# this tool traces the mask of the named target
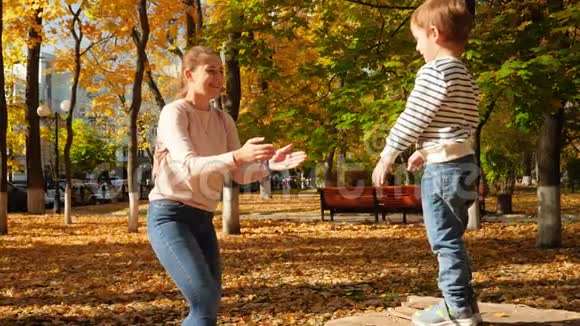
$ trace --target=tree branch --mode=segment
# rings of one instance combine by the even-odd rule
[[[390,39],[385,42],[380,42],[380,41],[368,48],[367,51],[373,51],[376,47],[378,52],[381,45],[388,45],[393,37],[406,25],[411,16],[409,15],[402,21],[400,25],[389,34]],[[381,29],[381,33],[383,32]],[[382,39],[382,34],[381,37]]]
[[[493,100],[490,104],[487,111],[484,114],[478,125],[478,129],[479,127],[480,129],[486,124],[490,117],[493,110],[494,110],[496,103],[497,100]]]
[[[418,7],[412,6],[400,6],[384,4],[385,5],[371,3],[360,0],[343,0],[345,1],[370,7],[375,8],[382,9],[386,9],[407,10],[413,10],[417,8]]]
[[[117,72],[109,69],[102,66],[100,61],[95,54],[91,51],[87,52],[93,57],[94,61],[95,64],[103,71],[107,73],[113,74]]]
[[[174,47],[167,50],[172,53],[173,53],[179,57],[181,59],[183,57],[183,53],[178,47],[174,46]]]
[[[81,56],[82,56],[92,49],[92,47],[98,45],[107,41],[113,38],[113,36],[112,34],[108,36],[90,44],[81,52]]]
[[[150,63],[147,56],[145,56],[145,63],[146,69],[145,74],[145,78],[150,90],[153,94],[156,102],[159,107],[160,111],[165,105],[165,101],[153,77],[153,74],[151,68]]]
[[[326,98],[331,94],[332,90],[332,83],[337,76],[338,78],[338,74],[334,74],[327,84],[328,86],[326,93],[320,96],[316,99],[308,103],[307,106],[310,106],[317,103]]]

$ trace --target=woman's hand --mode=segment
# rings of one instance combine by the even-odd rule
[[[234,161],[238,164],[254,163],[255,162],[268,160],[272,158],[276,152],[275,147],[271,144],[263,144],[265,137],[256,137],[248,140],[241,148],[233,152]]]
[[[270,170],[277,171],[281,171],[291,169],[297,167],[305,161],[307,157],[306,153],[303,151],[297,151],[291,152],[293,144],[288,144],[282,148],[278,149],[268,163]]]

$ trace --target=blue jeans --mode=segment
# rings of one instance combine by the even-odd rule
[[[431,249],[437,254],[439,266],[439,274],[438,285],[451,312],[461,312],[465,309],[469,309],[473,299],[473,290],[471,284],[471,272],[470,263],[463,240],[463,236],[468,220],[468,209],[476,198],[477,194],[476,182],[479,170],[476,165],[473,154],[450,162],[428,164],[423,174],[421,192],[424,221]]]
[[[190,310],[182,325],[195,326],[202,326],[217,325],[217,314],[221,293],[221,278],[219,250],[215,231],[212,220],[213,213],[194,208],[181,203],[169,200],[157,200],[150,202],[148,214],[148,234],[151,245],[160,262],[188,301]]]

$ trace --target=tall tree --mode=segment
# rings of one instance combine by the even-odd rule
[[[135,26],[132,31],[132,37],[136,47],[136,55],[137,53],[135,72],[132,91],[132,100],[129,109],[130,123],[130,127],[127,170],[128,174],[128,185],[130,209],[129,220],[129,232],[138,232],[138,224],[139,188],[137,184],[137,159],[138,137],[137,122],[142,102],[142,85],[145,73],[146,55],[146,48],[150,33],[147,12],[147,0],[139,0],[136,8],[138,13],[139,27]]]
[[[28,30],[28,48],[26,72],[26,115],[27,125],[26,152],[26,169],[28,192],[27,200],[28,212],[35,214],[41,214],[45,212],[44,189],[44,182],[41,162],[41,156],[39,124],[39,118],[37,114],[37,109],[39,106],[39,68],[42,38],[41,32],[42,28],[42,20],[43,10],[42,6],[37,6],[33,13]]]
[[[542,247],[556,247],[561,245],[561,232],[559,166],[561,147],[563,107],[567,102],[576,102],[578,97],[578,75],[576,67],[580,59],[575,35],[580,21],[580,16],[573,1],[554,1],[546,1],[506,2],[482,2],[479,24],[485,32],[480,37],[482,52],[471,54],[484,64],[479,66],[480,80],[488,81],[491,88],[483,87],[483,97],[497,98],[512,108],[512,124],[539,133],[537,157],[540,178],[538,190],[539,204],[537,246]]]
[[[538,206],[538,231],[536,241],[538,247],[549,248],[560,247],[562,240],[561,231],[562,233],[560,202],[560,153],[562,146],[563,114],[563,107],[557,107],[555,113],[548,112],[544,113],[544,121],[540,132],[537,149],[538,157],[538,186],[537,193],[539,205]]]
[[[72,16],[69,27],[69,31],[74,40],[74,54],[73,58],[74,62],[73,75],[73,82],[71,87],[70,104],[66,124],[67,130],[66,134],[67,136],[64,151],[66,184],[65,187],[65,199],[64,222],[66,224],[72,224],[71,208],[72,181],[72,170],[70,153],[74,138],[73,121],[74,112],[77,101],[78,88],[81,71],[81,45],[83,41],[83,29],[80,17],[84,0],[78,6],[75,10],[69,3],[68,8],[69,12]]]
[[[203,18],[202,9],[201,5],[200,0],[185,0],[185,8],[186,16],[185,14],[186,28],[186,48],[191,48],[197,43],[199,35],[203,26]]]
[[[241,82],[239,60],[239,42],[241,38],[241,31],[235,30],[229,33],[225,48],[226,84],[226,99],[224,108],[232,117],[236,122],[238,118],[241,96]],[[239,185],[228,175],[225,180],[223,192],[223,209],[222,213],[223,225],[223,234],[241,234],[239,210]]]
[[[4,29],[3,22],[3,1],[0,1],[0,67],[3,67],[0,70],[0,235],[8,233],[7,212],[8,195],[7,192],[7,136],[8,113],[5,90],[4,59],[2,38]]]
[[[7,137],[8,157],[7,161],[8,167],[8,177],[10,182],[13,174],[19,172],[25,172],[25,163],[17,159],[26,155],[26,137],[27,131],[24,127],[26,124],[26,114],[25,97],[20,90],[20,85],[25,85],[25,78],[19,74],[19,69],[26,60],[27,52],[22,50],[26,47],[27,41],[26,36],[28,31],[25,27],[29,25],[27,21],[28,12],[22,4],[23,3],[11,2],[2,3],[4,12],[3,17],[3,48],[2,48],[4,63],[5,85],[6,97],[8,108],[8,120]]]
[[[550,84],[551,99],[548,103],[554,105],[543,113],[543,122],[538,143],[538,198],[539,202],[538,213],[538,231],[536,239],[537,247],[548,248],[560,247],[562,243],[562,235],[560,201],[560,156],[563,146],[564,110],[572,97],[578,97],[578,73],[566,73],[564,77],[572,78],[563,82],[557,80],[562,77],[561,72],[568,72],[568,64],[575,62],[576,68],[579,60],[578,48],[573,48],[577,40],[576,34],[580,20],[577,8],[573,11],[574,3],[568,3],[566,8],[563,0],[548,0],[547,12],[549,33],[557,37],[545,36],[553,42],[548,43],[546,47],[550,56],[559,61],[559,67],[551,69],[550,74],[556,81]],[[575,19],[571,19],[572,15],[576,12]],[[571,57],[573,62],[567,62]]]

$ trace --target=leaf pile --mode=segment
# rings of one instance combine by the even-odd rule
[[[219,233],[223,262],[223,296],[220,314],[220,325],[321,325],[327,320],[366,311],[379,311],[396,305],[408,295],[438,295],[436,280],[436,260],[429,249],[422,224],[405,225],[258,219],[242,219],[242,236],[223,236]],[[94,213],[75,216],[75,225],[63,226],[61,216],[9,215],[10,235],[0,237],[0,325],[60,324],[179,325],[188,310],[182,296],[156,260],[147,240],[145,219],[142,215],[139,234],[128,234],[126,216]],[[563,240],[564,248],[553,250],[539,250],[534,247],[536,226],[531,223],[485,223],[482,230],[468,232],[466,238],[474,263],[474,285],[481,301],[518,303],[538,307],[580,311],[580,222],[564,223]],[[241,209],[278,212],[314,211],[318,206],[316,196],[298,196],[290,200],[276,195],[273,201],[261,202],[256,197],[243,195]],[[216,229],[220,230],[221,222],[216,218]]]

